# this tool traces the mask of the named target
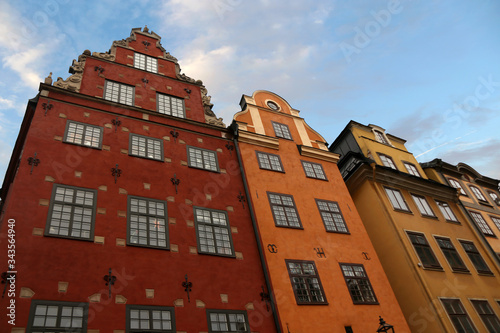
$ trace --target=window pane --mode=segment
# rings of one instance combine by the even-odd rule
[[[298,261],[286,260],[286,263],[297,303],[300,304],[326,304],[327,302],[323,290],[314,262],[310,261]]]
[[[233,256],[233,250],[230,226],[228,222],[226,213],[222,211],[211,210],[197,207],[194,210],[194,215],[197,226],[198,248],[201,253],[206,253],[217,254],[227,256]]]
[[[194,147],[188,146],[188,160],[189,166],[203,169],[213,171],[217,171],[219,170],[217,157],[216,152],[202,149]]]

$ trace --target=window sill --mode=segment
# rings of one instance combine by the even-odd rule
[[[300,230],[304,230],[303,226],[298,227],[288,226],[279,225],[275,224],[276,227],[281,228],[291,229]]]
[[[326,182],[330,181],[328,179],[324,179],[315,177],[307,176],[306,174],[306,178],[310,179],[314,179],[322,181],[326,181]]]
[[[217,170],[215,170],[207,169],[195,166],[188,165],[189,169],[190,168],[201,170],[208,171],[208,172],[221,173],[219,169]]]
[[[236,257],[236,255],[235,254],[229,255],[213,253],[205,252],[201,252],[198,248],[197,253],[200,255],[206,255],[210,256],[226,258],[235,259]]]
[[[425,270],[433,271],[444,272],[444,269],[441,267],[426,267],[422,265],[421,267]]]
[[[75,143],[70,142],[66,141],[62,141],[63,143],[76,146],[80,147],[89,148],[97,150],[102,150],[102,142],[101,145],[99,147],[95,147],[87,145],[86,145]]]
[[[452,272],[455,273],[459,274],[472,275],[470,271],[468,270],[454,270],[452,267]]]
[[[476,272],[479,274],[477,275],[484,276],[493,277],[496,276],[492,273],[494,272],[478,272],[480,271]]]
[[[94,243],[94,235],[93,235],[89,238],[80,238],[68,236],[64,236],[46,233],[45,231],[44,235],[45,237],[49,237],[62,239],[73,240],[79,241],[90,242]]]
[[[351,235],[351,233],[349,232],[343,232],[330,230],[326,230],[327,233],[341,234],[346,235]]]
[[[158,159],[142,156],[137,155],[129,154],[129,156],[134,157],[140,158],[143,159],[155,161],[164,163],[162,162],[164,162],[164,158],[160,159]]]
[[[392,209],[397,212],[404,213],[411,215],[414,215],[412,211],[399,209],[395,208]]]
[[[354,305],[380,305],[380,303],[378,302],[353,302]]]
[[[444,220],[448,223],[449,223],[457,225],[462,225],[461,222],[457,221],[448,220]]]
[[[275,172],[281,173],[285,174],[285,171],[276,170],[264,168],[260,167],[261,170],[263,170]]]
[[[435,220],[439,220],[437,216],[434,216],[421,214],[421,217],[430,219]]]
[[[128,246],[130,246],[144,248],[154,249],[161,250],[165,250],[170,251],[169,245],[167,245],[167,247],[154,246],[150,245],[137,244],[128,242],[125,244]]]
[[[304,305],[308,306],[306,305],[314,305],[312,306],[321,305],[319,306],[324,305],[329,305],[329,303],[327,302],[300,302],[302,303],[297,302],[297,305],[301,305],[300,306]]]

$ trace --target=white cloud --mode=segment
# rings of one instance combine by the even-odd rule
[[[12,146],[11,146],[7,143],[1,140],[0,141],[0,175],[4,175],[6,171],[10,158],[12,151]]]
[[[10,99],[8,99],[2,98],[0,95],[0,109],[14,108],[14,101]]]

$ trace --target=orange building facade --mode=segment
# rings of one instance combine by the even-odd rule
[[[337,166],[339,155],[328,151],[324,138],[307,125],[299,113],[278,95],[265,91],[257,91],[251,96],[243,96],[240,103],[242,110],[234,115],[232,127],[235,133],[235,145],[243,166],[247,187],[247,196],[255,214],[254,219],[272,289],[271,301],[276,303],[278,321],[283,332],[376,332],[380,316],[394,327],[397,332],[410,332],[409,328]]]

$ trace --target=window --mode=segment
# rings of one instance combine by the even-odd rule
[[[93,190],[62,185],[54,185],[45,233],[47,235],[73,238],[89,240],[93,237],[93,226],[95,215],[95,211],[97,195],[97,191]]]
[[[442,268],[434,254],[431,248],[424,235],[420,233],[407,232],[408,235],[413,246],[419,257],[422,264],[424,268]]]
[[[383,165],[390,168],[397,170],[397,168],[395,164],[394,163],[393,159],[389,156],[382,154],[378,153],[380,159]]]
[[[276,137],[284,138],[287,139],[292,140],[292,138],[288,126],[284,124],[273,122],[272,123],[275,133]]]
[[[284,172],[283,166],[280,159],[279,155],[276,155],[262,152],[256,151],[258,161],[260,169],[265,169],[275,171]]]
[[[431,217],[435,217],[435,215],[425,197],[413,194],[412,193],[412,197],[422,216]]]
[[[493,216],[490,215],[491,220],[492,220],[498,229],[500,230],[500,218]]]
[[[469,186],[472,191],[477,199],[480,201],[484,202],[488,202],[487,201],[483,194],[478,187],[474,186]]]
[[[399,190],[385,187],[385,190],[394,209],[404,211],[410,212],[410,210],[408,207],[407,203],[406,203],[402,194]]]
[[[315,199],[324,224],[327,231],[332,232],[349,233],[347,227],[340,210],[338,203],[336,202]]]
[[[447,221],[458,222],[459,222],[457,218],[453,212],[449,204],[445,202],[439,201],[436,200],[436,203],[440,210],[443,215]]]
[[[478,272],[479,273],[489,274],[491,275],[493,274],[484,260],[474,244],[472,242],[466,241],[460,241],[461,244],[463,248],[467,254],[470,260],[473,264]]]
[[[301,222],[292,196],[283,194],[273,193],[267,192],[275,223],[276,226],[285,227],[298,228],[302,228]]]
[[[450,239],[441,237],[435,237],[436,241],[453,271],[460,271],[467,272],[469,271],[464,263]]]
[[[421,176],[418,170],[415,165],[412,164],[408,162],[403,162],[403,165],[404,163],[406,170],[407,168],[408,173],[418,177],[422,177]]]
[[[146,332],[171,333],[175,333],[175,316],[173,307],[148,306],[128,305],[126,306],[127,316],[126,321],[127,329],[127,333],[141,333]]]
[[[130,155],[140,157],[163,161],[163,141],[160,139],[158,139],[142,136],[135,134],[130,134]]]
[[[134,87],[127,85],[111,81],[106,81],[105,84],[104,95],[104,99],[114,102],[116,102],[128,105],[134,105]]]
[[[305,161],[301,161],[306,175],[307,177],[319,179],[323,180],[327,180],[327,179],[321,164],[310,162]]]
[[[458,181],[454,179],[448,178],[449,184],[453,187],[460,190],[460,194],[464,195],[468,195],[466,193],[459,182]]]
[[[103,129],[100,127],[72,121],[68,121],[66,127],[64,138],[64,142],[95,148],[101,148],[102,142],[102,137]]]
[[[488,191],[489,196],[490,196],[493,201],[494,202],[498,205],[500,206],[500,197],[494,192]]]
[[[500,320],[492,309],[487,300],[470,300],[476,310],[480,316],[484,324],[487,328],[489,332],[500,332]]]
[[[477,212],[471,211],[469,211],[469,212],[476,224],[482,232],[484,235],[489,236],[495,237],[495,235],[481,214]]]
[[[134,53],[134,67],[140,69],[155,73],[157,73],[157,59],[143,54],[138,53]]]
[[[217,332],[232,333],[237,333],[250,332],[250,327],[249,329],[247,315],[245,311],[218,310],[207,310],[208,329],[209,333]]]
[[[165,114],[181,118],[185,118],[184,100],[180,98],[170,96],[158,93],[157,94],[157,109],[159,113]]]
[[[194,217],[196,224],[196,228],[198,243],[198,251],[201,253],[222,255],[223,256],[233,256],[233,246],[231,236],[231,231],[226,212],[206,208],[194,207]]]
[[[383,133],[377,130],[374,130],[375,137],[378,142],[385,144],[389,144]]]
[[[349,291],[354,304],[378,304],[377,300],[370,282],[364,269],[363,265],[357,264],[340,264],[341,268],[343,274]]]
[[[168,231],[166,202],[162,201],[138,197],[130,196],[128,198],[128,239],[128,244],[132,245],[156,247],[161,248],[168,248]]]
[[[477,331],[464,308],[460,300],[461,299],[440,299],[447,313],[457,332],[470,333],[476,333]]]
[[[32,300],[27,330],[27,332],[39,333],[44,332],[63,332],[86,333],[87,331],[88,303],[84,303],[66,302],[52,301]]]
[[[327,304],[327,303],[318,273],[317,273],[315,265],[313,261],[290,260],[286,260],[286,263],[290,278],[297,304]]]
[[[188,153],[188,165],[192,167],[199,168],[212,171],[219,171],[217,156],[216,152],[195,147],[189,146],[187,147]]]

